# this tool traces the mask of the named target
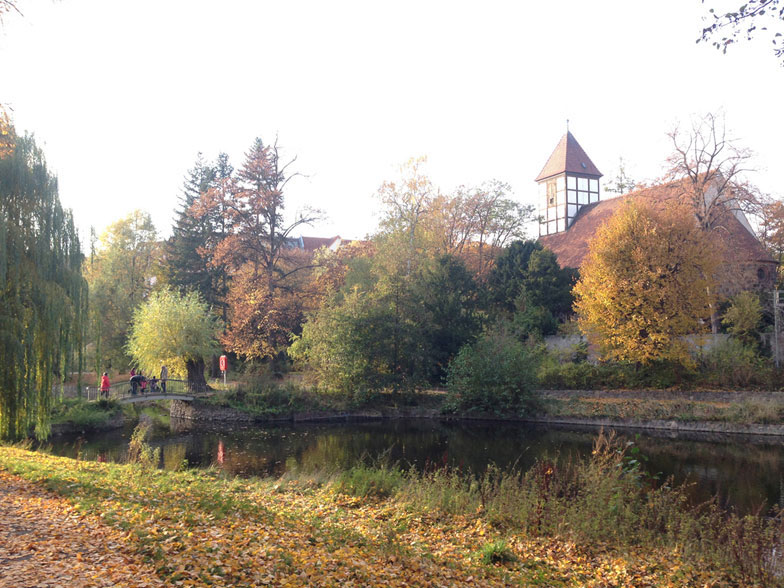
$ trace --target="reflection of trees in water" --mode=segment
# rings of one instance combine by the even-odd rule
[[[405,468],[413,466],[419,469],[448,465],[480,473],[492,462],[505,469],[513,465],[525,471],[538,459],[569,458],[589,456],[597,429],[577,430],[536,426],[520,423],[412,420],[318,424],[289,424],[265,427],[191,424],[186,428],[173,421],[170,431],[156,430],[151,442],[152,446],[161,446],[164,468],[178,467],[185,458],[191,466],[206,467],[216,462],[219,440],[225,447],[223,468],[229,473],[241,475],[278,476],[290,470],[346,469],[361,460],[372,463],[382,459]],[[694,501],[706,500],[716,493],[744,511],[753,509],[765,500],[771,505],[781,498],[784,447],[721,439],[717,441],[684,440],[640,435],[627,431],[618,433],[621,441],[633,440],[648,459],[646,466],[650,473],[662,472],[679,482],[696,479],[699,484],[689,490]],[[84,459],[124,460],[129,430],[86,435],[80,451]],[[55,454],[73,457],[77,449],[73,438],[52,439],[52,449]]]

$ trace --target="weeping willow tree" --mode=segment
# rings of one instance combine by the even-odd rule
[[[30,136],[16,138],[14,148],[0,159],[0,438],[20,438],[34,426],[37,438],[48,437],[53,384],[64,379],[76,355],[80,364],[83,332],[83,319],[86,309],[87,287],[81,273],[82,257],[78,236],[70,211],[63,210],[58,197],[57,180],[47,169],[43,154]]]

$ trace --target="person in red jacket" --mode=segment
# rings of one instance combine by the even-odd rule
[[[110,383],[108,373],[104,372],[101,379],[100,388],[101,396],[108,399],[110,390]]]

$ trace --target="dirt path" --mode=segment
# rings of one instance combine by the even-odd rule
[[[103,524],[95,517],[83,516],[65,500],[34,485],[0,470],[0,588],[58,587],[69,588],[118,586],[129,587],[164,586],[156,576],[152,567],[141,562],[139,558],[131,554],[122,533]]]

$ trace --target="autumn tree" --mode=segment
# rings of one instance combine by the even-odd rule
[[[425,158],[411,160],[400,169],[400,176],[397,180],[385,182],[379,190],[378,194],[382,207],[382,215],[377,240],[399,240],[400,255],[405,257],[408,272],[413,270],[417,260],[428,256],[453,255],[463,260],[478,279],[484,280],[495,258],[505,245],[524,236],[526,223],[532,218],[534,208],[517,203],[511,196],[511,189],[508,184],[494,180],[475,187],[461,186],[452,193],[444,193],[434,186],[424,169]]]
[[[489,271],[499,252],[510,242],[524,238],[526,225],[533,217],[533,207],[520,204],[511,197],[511,186],[495,179],[476,187],[460,186],[453,194],[441,195],[433,203],[429,217],[430,230],[440,241],[440,253],[454,255],[464,260],[480,280],[486,279]]]
[[[85,273],[90,289],[90,325],[89,336],[94,352],[95,369],[98,374],[108,368],[123,369],[127,367],[129,360],[125,348],[134,310],[150,295],[156,281],[156,275],[160,273],[160,248],[155,227],[148,213],[136,210],[124,218],[112,223],[101,236],[85,269]]]
[[[229,322],[222,340],[227,349],[249,358],[268,358],[287,345],[290,335],[298,328],[301,318],[301,300],[296,294],[303,271],[312,265],[302,252],[291,246],[290,239],[293,231],[318,219],[320,212],[308,209],[294,215],[293,220],[287,221],[284,216],[284,189],[289,181],[298,174],[289,171],[294,161],[282,162],[277,143],[266,145],[260,139],[256,139],[247,154],[243,164],[234,177],[228,177],[204,196],[193,210],[201,217],[218,214],[225,219],[226,235],[213,249],[210,262],[213,267],[225,267],[232,273],[227,295]]]
[[[134,313],[132,326],[126,349],[137,365],[145,372],[151,374],[157,374],[162,364],[167,366],[171,375],[180,378],[187,378],[191,389],[200,390],[207,388],[204,375],[205,360],[219,350],[217,339],[222,329],[220,321],[197,292],[192,291],[182,295],[173,290],[165,289],[152,294]]]
[[[671,360],[683,363],[690,363],[688,347],[682,336],[701,331],[704,319],[709,316],[712,300],[709,293],[714,291],[713,278],[717,263],[715,252],[708,234],[697,225],[688,207],[671,207],[661,213],[636,203],[626,203],[597,233],[591,242],[588,256],[581,268],[581,277],[574,289],[580,328],[608,359],[646,364],[660,360]]]
[[[757,35],[761,33],[772,41],[774,55],[784,63],[784,3],[779,0],[745,0],[738,8],[723,12],[718,12],[713,8],[709,8],[709,14],[702,19],[707,22],[697,42],[710,42],[717,49],[725,53],[731,45],[743,40],[750,41]]]
[[[87,302],[87,288],[81,274],[83,256],[71,212],[63,209],[59,200],[56,178],[48,171],[44,156],[30,136],[17,137],[10,153],[0,159],[0,363],[0,438],[16,438],[27,435],[31,426],[35,426],[36,435],[41,438],[48,436],[48,420],[52,397],[52,385],[74,369],[81,371],[82,334]],[[73,365],[73,357],[78,357],[78,365]]]

